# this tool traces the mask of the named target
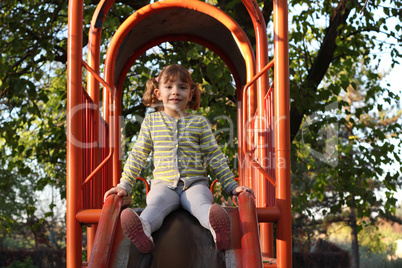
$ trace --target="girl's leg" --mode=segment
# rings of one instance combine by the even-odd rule
[[[230,248],[231,244],[231,229],[230,218],[226,211],[222,207],[217,204],[213,204],[210,209],[209,214],[210,230],[216,244],[216,248],[220,250],[225,250]]]
[[[209,218],[209,210],[213,202],[213,196],[211,192],[207,186],[203,183],[197,183],[199,184],[194,184],[190,186],[187,190],[183,191],[180,197],[182,207],[188,211],[194,216],[195,216],[203,227],[209,230],[210,229]]]
[[[170,213],[175,210],[179,208],[180,204],[180,199],[178,194],[174,191],[163,185],[154,185],[149,192],[146,199],[147,203],[146,207],[141,214],[140,218],[148,224],[152,233],[159,229],[161,226],[165,217]]]
[[[178,208],[180,204],[179,195],[174,191],[162,185],[153,186],[147,196],[147,206],[143,211],[140,216],[131,209],[126,209],[121,212],[121,224],[124,232],[142,253],[148,253],[152,251],[155,246],[151,234],[153,232],[160,228],[165,217],[172,211]]]
[[[149,229],[149,225],[142,220],[134,210],[127,208],[122,211],[121,216],[121,226],[123,231],[127,236],[134,244],[140,252],[144,253],[148,253],[152,251],[155,246]]]
[[[218,250],[225,250],[231,247],[231,227],[229,215],[223,208],[217,204],[213,204],[213,196],[209,188],[204,185],[206,184],[194,184],[181,194],[181,202],[182,206],[198,219],[198,220],[203,227],[211,231]]]

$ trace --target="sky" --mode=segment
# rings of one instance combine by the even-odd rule
[[[402,65],[400,64],[396,65],[384,79],[385,80],[381,83],[385,86],[388,82],[390,85],[390,89],[396,94],[397,94],[402,97],[402,85],[401,81],[402,69]],[[389,55],[386,55],[383,62],[379,67],[380,70],[388,70],[390,65],[391,65],[391,62]],[[401,205],[402,203],[402,189],[399,189],[395,195],[395,198],[399,199],[398,200],[397,204]],[[399,105],[399,109],[402,109],[402,101],[400,101]],[[402,118],[398,119],[402,125]],[[400,154],[400,158],[402,159],[402,154]],[[387,167],[391,169],[393,167]]]
[[[381,61],[378,67],[380,72],[381,71],[385,72],[389,71],[388,75],[386,75],[381,83],[382,87],[383,86],[391,85],[389,87],[392,92],[402,97],[402,85],[401,81],[402,69],[402,62],[398,62],[400,63],[395,65],[392,69],[390,64],[392,63],[391,56],[389,51],[384,52],[379,54]],[[395,29],[396,24],[398,23],[398,19],[392,19],[387,21],[388,29]],[[399,189],[395,196],[398,200],[398,204],[402,204],[402,189]],[[402,111],[402,101],[400,100],[398,107]],[[395,40],[389,40],[393,42],[396,46],[397,44]],[[401,51],[401,44],[399,44],[399,51]],[[402,118],[399,119],[400,124],[402,124]],[[402,159],[402,154],[400,154],[400,158]],[[387,168],[392,169],[392,166]],[[400,166],[402,163],[399,163]],[[395,169],[395,163],[394,166]]]
[[[402,69],[401,61],[400,64],[396,64],[391,70],[391,58],[390,51],[386,51],[382,52],[377,52],[377,56],[382,59],[379,65],[379,71],[390,71],[389,75],[386,76],[383,82],[383,86],[387,84],[385,83],[389,83],[393,92],[397,94],[402,92],[402,85],[401,81]],[[387,20],[387,25],[389,30],[395,29],[396,25],[400,22],[395,17],[391,19]],[[402,43],[397,44],[396,40],[389,40],[385,40],[399,47],[399,52],[401,52]]]

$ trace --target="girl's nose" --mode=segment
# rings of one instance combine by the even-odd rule
[[[179,91],[177,86],[173,86],[172,90],[172,94],[178,95]]]

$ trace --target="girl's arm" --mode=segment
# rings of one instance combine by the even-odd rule
[[[122,194],[123,197],[130,193],[136,180],[144,165],[152,149],[152,143],[150,127],[149,118],[147,115],[142,124],[137,140],[134,145],[129,154],[129,156],[124,166],[122,177],[119,183],[116,188],[112,188],[106,193],[110,194],[113,193]],[[117,190],[115,189],[124,189],[124,191]]]
[[[229,194],[234,195],[238,195],[243,192],[249,192],[255,199],[255,195],[252,189],[245,186],[238,186],[237,182],[234,179],[233,173],[231,171],[228,165],[225,157],[219,147],[213,134],[209,124],[206,120],[205,124],[201,134],[200,145],[201,150],[205,158],[209,159],[209,164],[213,171],[215,175],[219,180],[225,190]]]
[[[222,152],[217,143],[214,135],[206,118],[201,122],[202,124],[200,139],[200,148],[204,159],[206,159],[213,172],[220,182],[223,188],[229,195],[234,193],[235,189],[238,187],[238,183],[234,180],[234,176],[229,167],[227,163],[227,159]]]

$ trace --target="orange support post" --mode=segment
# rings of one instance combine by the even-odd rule
[[[254,142],[256,143],[255,147],[257,152],[254,155],[260,165],[266,170],[267,157],[272,157],[267,154],[267,146],[268,142],[266,132],[268,128],[267,123],[267,116],[265,113],[265,97],[269,87],[269,83],[268,72],[264,72],[257,81],[257,90],[256,94],[257,102],[256,114],[249,114],[249,122],[253,117],[254,125]],[[268,50],[267,33],[264,18],[256,1],[254,0],[242,0],[247,9],[251,17],[256,35],[256,72],[260,72],[268,63]],[[265,176],[259,172],[254,171],[250,175],[257,178],[256,191],[256,202],[258,207],[266,207],[276,205],[269,203],[269,194],[275,195],[267,190],[273,187],[268,188],[269,183]],[[260,226],[262,253],[264,257],[274,257],[273,238],[273,228],[272,223],[261,223]]]
[[[274,55],[275,62],[274,79],[275,83],[274,87],[275,105],[275,119],[276,155],[276,176],[278,184],[276,192],[277,203],[278,207],[281,212],[281,217],[278,222],[277,227],[277,264],[279,268],[292,267],[292,230],[291,226],[292,222],[291,213],[291,191],[290,168],[290,125],[289,102],[289,60],[288,50],[289,46],[288,37],[288,9],[286,0],[274,0],[274,44],[275,48]]]
[[[67,48],[68,58],[67,74],[68,78],[67,87],[67,177],[67,213],[66,217],[67,229],[67,268],[81,267],[82,258],[82,251],[81,246],[76,245],[82,245],[82,232],[80,224],[76,219],[76,215],[82,207],[81,190],[81,181],[83,177],[82,154],[82,108],[81,106],[82,102],[82,69],[81,62],[82,52],[83,30],[82,20],[83,20],[83,0],[72,0],[69,2],[68,15],[68,44]]]

